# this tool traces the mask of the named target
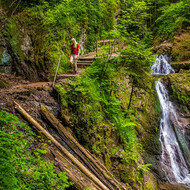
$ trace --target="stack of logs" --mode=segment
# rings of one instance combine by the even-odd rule
[[[92,181],[91,185],[92,189],[105,190],[119,190],[132,189],[126,184],[122,184],[116,179],[113,176],[100,161],[90,154],[85,148],[80,145],[77,141],[71,134],[49,110],[46,106],[42,105],[41,107],[41,111],[43,115],[48,121],[56,130],[58,134],[61,138],[63,142],[60,142],[57,140],[35,120],[16,102],[14,102],[16,110],[18,110],[20,113],[28,121],[39,131],[55,145],[59,152],[59,159],[65,159],[65,157],[86,176]],[[77,183],[75,176],[71,175],[68,168],[64,168],[66,172],[71,181]],[[79,185],[79,190],[83,187]]]

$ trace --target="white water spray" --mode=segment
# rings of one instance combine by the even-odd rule
[[[178,122],[177,114],[173,105],[169,100],[169,96],[167,90],[163,84],[159,81],[157,81],[156,84],[156,89],[157,93],[160,103],[161,111],[160,132],[160,136],[159,141],[160,139],[162,149],[161,162],[164,171],[167,178],[170,183],[176,182],[180,184],[188,185],[189,187],[190,183],[190,171],[189,171],[185,160],[183,156],[183,154],[178,143],[176,135],[173,127],[172,124],[171,116],[174,116],[177,124]],[[173,69],[167,61],[167,56],[164,56],[160,55],[162,56],[157,56],[157,59],[153,66],[152,65],[153,73],[151,74],[162,75],[166,75],[172,72],[173,74],[174,70]]]
[[[155,62],[152,66],[151,69],[153,70],[152,74],[155,75],[168,75],[170,73],[175,73],[174,69],[173,69],[169,63],[168,59],[169,60],[170,59],[166,56],[168,55],[160,55],[156,57],[156,61]]]
[[[159,139],[161,143],[162,149],[161,163],[162,165],[169,182],[177,182],[181,184],[189,184],[190,186],[190,174],[178,142],[174,131],[172,125],[171,119],[170,118],[171,114],[173,115],[177,115],[173,105],[169,100],[168,92],[167,91],[165,87],[161,82],[157,81],[156,84],[156,88],[158,96],[160,102],[161,110],[162,116],[161,114],[160,129],[160,139]]]
[[[86,29],[83,29],[79,42],[81,52],[80,53],[82,56],[84,53],[84,49],[86,37]]]

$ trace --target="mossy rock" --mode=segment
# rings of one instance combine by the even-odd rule
[[[173,100],[180,104],[188,107],[189,109],[190,107],[190,71],[183,71],[183,72],[171,74],[166,77],[165,80],[167,80],[169,88],[169,90]]]
[[[184,32],[177,36],[175,36],[175,38],[174,43],[172,49],[172,57],[176,59],[176,61],[183,61],[190,60],[190,27],[188,27]]]
[[[183,70],[190,70],[190,60],[186,61],[180,62],[172,62],[172,64],[171,64],[173,69],[174,69],[176,73],[181,72]]]

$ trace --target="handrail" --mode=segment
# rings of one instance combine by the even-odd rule
[[[123,41],[119,39],[108,39],[104,40],[96,40],[96,56],[98,56],[98,48],[99,50],[98,45],[99,44],[103,43],[103,46],[101,47],[108,45],[109,45],[109,53],[110,55],[118,50],[123,49],[124,45],[125,45]]]

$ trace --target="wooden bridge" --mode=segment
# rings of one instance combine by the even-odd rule
[[[85,69],[86,67],[91,65],[95,59],[96,57],[101,56],[104,52],[112,58],[119,56],[119,51],[125,47],[125,43],[123,41],[116,39],[111,39],[107,40],[97,40],[96,43],[96,48],[94,52],[91,52],[85,55],[81,55],[78,60],[77,62],[78,70],[78,74],[62,74],[57,76],[57,80],[61,82],[62,80],[67,78],[76,77],[80,75]]]

